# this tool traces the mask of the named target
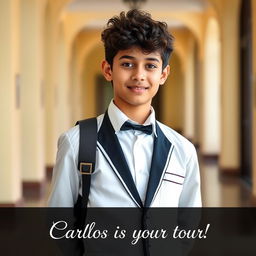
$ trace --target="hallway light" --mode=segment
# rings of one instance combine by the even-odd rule
[[[148,0],[123,0],[124,3],[128,5],[130,9],[140,9],[143,3],[144,3]]]

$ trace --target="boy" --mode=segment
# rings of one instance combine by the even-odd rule
[[[97,118],[98,128],[98,137],[95,170],[91,177],[91,185],[88,203],[88,207],[201,207],[200,178],[196,153],[193,145],[187,140],[170,128],[155,120],[155,114],[150,102],[157,92],[160,85],[164,84],[169,74],[169,58],[172,51],[172,36],[168,33],[167,24],[153,20],[149,14],[136,10],[131,10],[109,20],[107,28],[101,33],[105,48],[105,59],[102,64],[103,76],[113,84],[114,97],[110,104],[106,113]],[[62,207],[74,207],[81,190],[81,175],[77,169],[79,142],[79,127],[77,126],[62,134],[58,142],[58,153],[53,175],[52,188],[49,200],[49,206]]]

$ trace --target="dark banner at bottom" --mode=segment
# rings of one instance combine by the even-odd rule
[[[82,209],[63,208],[0,208],[0,254],[9,256],[16,255],[71,255],[106,256],[119,255],[124,256],[133,255],[161,256],[170,255],[174,256],[187,255],[193,256],[208,255],[256,256],[256,208],[149,208],[145,209],[131,208],[89,208],[85,213]]]

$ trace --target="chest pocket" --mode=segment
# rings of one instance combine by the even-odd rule
[[[183,186],[184,181],[185,177],[179,174],[177,174],[173,172],[166,171],[164,175],[162,180],[160,189],[159,190],[158,195],[155,201],[155,206],[162,207],[178,207],[179,200]]]
[[[183,184],[185,177],[185,176],[180,175],[173,172],[170,172],[166,171],[163,178],[163,181],[168,182],[179,185],[183,185]]]

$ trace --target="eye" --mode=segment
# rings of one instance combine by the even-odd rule
[[[134,67],[133,66],[133,64],[128,62],[123,62],[125,63],[121,63],[121,66],[128,68]]]
[[[152,64],[147,64],[146,67],[148,69],[156,69],[158,67],[156,65]]]

